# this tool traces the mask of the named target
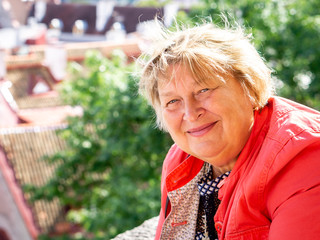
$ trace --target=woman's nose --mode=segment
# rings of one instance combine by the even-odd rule
[[[197,120],[203,115],[205,110],[204,109],[198,101],[194,100],[190,101],[185,101],[184,110],[184,114],[183,118],[184,120],[192,122]]]

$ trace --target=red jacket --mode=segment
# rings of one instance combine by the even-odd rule
[[[268,105],[263,110],[255,112],[255,122],[249,139],[241,153],[231,173],[219,191],[219,197],[221,203],[215,216],[215,225],[220,239],[245,240],[257,239],[284,240],[320,239],[320,113],[316,111],[291,101],[278,97],[270,98]],[[166,156],[163,167],[161,188],[162,193],[160,218],[155,239],[160,238],[165,216],[169,215],[171,210],[169,201],[166,214],[164,213],[167,199],[167,193],[178,189],[192,180],[202,167],[203,161],[187,155],[174,144]]]

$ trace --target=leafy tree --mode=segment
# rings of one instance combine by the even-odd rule
[[[244,25],[247,29],[251,29],[254,39],[254,43],[261,54],[267,61],[270,66],[275,70],[274,75],[277,85],[277,93],[282,96],[287,97],[311,106],[320,109],[320,67],[320,50],[319,45],[320,27],[320,16],[319,11],[320,5],[320,1],[316,0],[305,1],[295,0],[217,0],[202,0],[201,4],[192,8],[188,16],[196,23],[209,16],[219,24],[220,17],[217,16],[222,12],[227,15],[230,13],[240,24]]]
[[[162,7],[171,2],[170,0],[161,1],[153,0],[141,0],[134,3],[134,5],[138,7]]]
[[[66,140],[68,146],[65,151],[47,159],[51,162],[60,162],[59,166],[50,182],[41,188],[32,188],[34,199],[51,199],[58,197],[63,204],[72,208],[68,213],[68,219],[81,225],[87,231],[81,236],[85,239],[109,239],[119,233],[136,226],[145,220],[159,213],[160,205],[160,175],[162,162],[171,143],[170,138],[153,127],[153,112],[144,100],[137,94],[136,81],[131,73],[134,69],[134,64],[128,64],[124,53],[120,51],[115,51],[111,59],[106,58],[97,52],[88,52],[83,66],[72,62],[70,72],[74,79],[64,84],[62,90],[62,96],[65,102],[73,106],[81,106],[83,110],[83,116],[69,118],[67,128],[61,132],[61,136]],[[60,239],[68,239],[66,236]]]

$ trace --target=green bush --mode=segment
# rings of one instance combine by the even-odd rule
[[[124,53],[116,50],[110,59],[104,57],[97,52],[88,52],[83,66],[72,62],[69,72],[73,80],[63,84],[61,93],[65,102],[73,106],[81,106],[83,110],[83,116],[69,118],[67,128],[60,133],[67,143],[67,150],[47,159],[51,162],[59,162],[59,166],[56,170],[55,175],[47,185],[34,189],[34,199],[51,199],[58,197],[63,205],[70,207],[67,217],[70,221],[80,224],[85,230],[85,234],[78,234],[77,239],[109,239],[119,233],[136,226],[145,220],[158,214],[160,209],[160,180],[161,166],[166,152],[171,144],[171,139],[165,134],[155,129],[153,121],[154,113],[144,100],[137,94],[136,79],[130,73],[134,71],[134,64],[128,64]]]

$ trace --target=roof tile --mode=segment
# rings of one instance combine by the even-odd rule
[[[6,154],[9,163],[13,168],[17,182],[21,186],[25,184],[32,184],[38,186],[45,184],[51,177],[58,163],[51,165],[41,159],[44,157],[53,154],[62,150],[65,148],[65,143],[57,134],[57,130],[62,128],[65,126],[59,125],[58,126],[46,127],[21,127],[4,129],[0,129],[0,142]],[[62,215],[62,208],[57,199],[51,202],[41,200],[30,204],[36,223],[42,233],[46,233],[50,232],[57,221],[61,219]],[[24,196],[27,201],[31,198],[29,194],[24,193]]]

